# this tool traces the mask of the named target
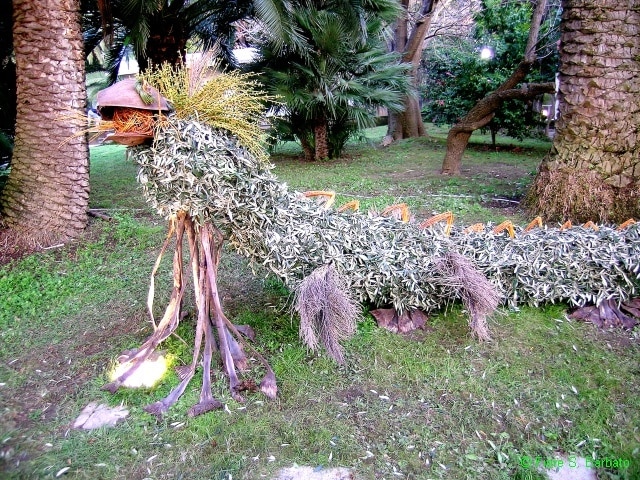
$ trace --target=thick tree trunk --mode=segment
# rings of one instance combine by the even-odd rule
[[[505,90],[498,90],[490,94],[475,105],[464,118],[451,128],[447,137],[447,148],[443,162],[441,173],[445,175],[459,175],[461,170],[461,161],[470,137],[474,131],[488,125],[494,117],[496,111],[504,101],[511,99],[527,100],[544,93],[553,93],[556,85],[551,82],[539,84],[526,84],[519,88],[512,88]],[[521,72],[522,64],[504,85],[518,83],[513,77],[521,79],[526,75]]]
[[[527,43],[522,61],[508,79],[494,91],[481,100],[469,111],[467,115],[450,129],[447,139],[447,148],[441,171],[442,175],[460,175],[462,156],[473,131],[485,127],[493,118],[497,110],[506,99],[525,99],[532,98],[541,93],[551,93],[556,90],[554,84],[535,84],[516,89],[517,85],[525,79],[536,59],[536,46],[540,28],[546,7],[546,0],[538,0],[533,14]]]
[[[422,118],[420,106],[417,98],[413,97],[408,97],[405,101],[405,111],[398,113],[389,113],[389,123],[387,135],[392,137],[393,141],[408,138],[413,138],[427,135]]]
[[[14,0],[14,23],[13,34],[17,72],[17,112],[15,145],[10,176],[2,200],[4,221],[11,229],[23,236],[42,243],[59,241],[77,237],[86,226],[89,191],[88,150],[86,135],[77,135],[87,127],[79,114],[77,119],[60,118],[72,112],[84,114],[86,101],[82,36],[80,29],[78,0]]]
[[[153,65],[158,66],[166,62],[172,65],[176,65],[186,61],[186,47],[188,38],[183,25],[177,17],[177,14],[161,14],[151,19],[150,26],[150,35],[146,45],[146,51],[142,54],[138,54],[137,58],[141,71],[144,71]]]
[[[324,160],[329,158],[328,135],[328,127],[326,119],[322,118],[315,124],[314,131],[315,153],[314,160]]]
[[[548,221],[582,221],[621,222],[630,217],[640,218],[640,137],[637,132],[640,121],[640,44],[638,33],[640,14],[637,2],[619,2],[614,0],[563,1],[563,17],[561,26],[560,113],[552,149],[542,162],[533,185],[528,194],[527,202],[533,212]]]
[[[394,51],[402,53],[402,61],[412,65],[411,73],[413,86],[418,87],[417,73],[424,47],[424,42],[437,8],[440,2],[439,0],[422,0],[419,20],[413,25],[409,34],[408,16],[409,0],[403,0],[402,5],[406,14],[397,20],[394,38]],[[399,113],[389,112],[389,120],[387,134],[383,143],[388,144],[396,140],[417,137],[426,135],[420,109],[418,98],[410,95],[405,101],[405,110]]]
[[[315,157],[315,153],[314,149],[310,143],[304,135],[301,135],[297,138],[299,138],[301,145],[303,149],[304,157],[305,161],[313,161]]]

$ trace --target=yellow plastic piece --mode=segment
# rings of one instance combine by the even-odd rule
[[[431,226],[438,222],[445,220],[447,221],[447,226],[444,233],[448,236],[450,234],[454,219],[454,214],[450,211],[448,211],[443,213],[435,215],[426,220],[419,224],[419,228],[423,229]]]
[[[325,209],[329,209],[335,201],[336,193],[332,191],[308,191],[304,193],[304,197],[322,197],[325,199],[324,206]]]
[[[400,212],[400,218],[402,222],[407,223],[409,220],[409,211],[408,207],[406,203],[399,203],[401,204],[396,204],[386,207],[381,214],[381,216],[384,216],[398,212]]]
[[[504,230],[507,230],[508,233],[511,238],[515,238],[515,232],[514,227],[512,222],[508,220],[506,220],[500,224],[495,227],[492,232],[494,234],[498,234]]]

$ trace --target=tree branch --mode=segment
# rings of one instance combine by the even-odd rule
[[[520,87],[503,90],[498,90],[489,95],[476,104],[466,117],[451,128],[451,132],[471,132],[483,127],[489,123],[495,114],[495,111],[501,106],[504,101],[512,99],[524,100],[534,98],[539,95],[545,93],[551,93],[555,92],[555,84],[551,82],[539,83],[524,84]]]

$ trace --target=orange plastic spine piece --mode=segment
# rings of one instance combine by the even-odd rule
[[[593,222],[591,221],[589,221],[583,224],[583,228],[587,229],[591,229],[595,231],[599,231],[599,227]]]
[[[543,224],[541,216],[537,216],[525,227],[524,232],[528,232],[537,227],[538,228],[542,228]]]
[[[631,225],[635,224],[637,222],[632,218],[629,219],[618,226],[617,231],[621,231],[625,229]]]
[[[448,211],[443,213],[435,215],[426,220],[419,224],[419,228],[422,229],[429,227],[440,221],[445,220],[447,221],[447,226],[445,230],[445,234],[448,235],[450,234],[454,219],[454,214],[450,211]]]
[[[572,228],[572,222],[569,220],[568,220],[560,227],[560,231],[563,231]]]
[[[325,197],[324,208],[328,209],[332,206],[335,201],[335,196],[336,196],[335,192],[331,191],[308,191],[304,193],[304,197]]]
[[[390,214],[393,215],[399,213],[400,215],[400,220],[406,224],[409,220],[409,211],[408,207],[406,203],[399,203],[401,204],[396,204],[386,207],[381,214],[381,216],[386,216]]]
[[[484,231],[485,227],[486,226],[482,223],[478,223],[471,225],[464,229],[462,233],[467,234],[471,232],[480,232]]]
[[[358,211],[360,207],[360,204],[358,200],[352,200],[338,208],[337,212],[342,212],[348,209],[352,209],[354,211]]]
[[[505,221],[498,225],[493,229],[492,233],[497,234],[503,231],[503,230],[507,230],[508,233],[511,238],[515,238],[515,232],[514,227],[512,222],[508,220]]]

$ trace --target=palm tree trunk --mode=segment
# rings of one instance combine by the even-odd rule
[[[83,47],[80,25],[78,0],[13,0],[14,16],[13,34],[17,72],[17,112],[15,145],[10,176],[2,200],[5,224],[20,234],[40,242],[53,242],[78,237],[86,226],[89,191],[88,148],[86,136],[77,134],[86,128],[86,120],[63,118],[73,112],[84,114],[86,104]]]
[[[638,2],[619,2],[615,0],[592,0],[584,1],[566,0],[563,6],[563,20],[561,25],[560,110],[553,147],[543,161],[527,198],[531,210],[548,221],[569,219],[575,222],[595,221],[602,222],[621,222],[631,217],[640,218],[640,138],[638,131],[640,104],[640,84],[637,73],[640,69],[640,43],[637,36],[637,26],[640,22]]]
[[[304,135],[301,135],[297,138],[299,138],[303,151],[304,160],[307,161],[313,161],[315,156],[315,152],[313,147],[312,147],[310,143]]]
[[[326,118],[321,118],[314,127],[315,154],[314,157],[315,160],[323,160],[329,158],[328,137],[328,127]]]
[[[149,38],[146,43],[146,49],[144,53],[137,56],[141,71],[145,71],[152,66],[159,66],[166,62],[172,65],[178,65],[186,61],[186,47],[188,39],[188,34],[185,30],[183,23],[180,19],[178,12],[164,12],[164,11],[150,19],[150,31]]]

